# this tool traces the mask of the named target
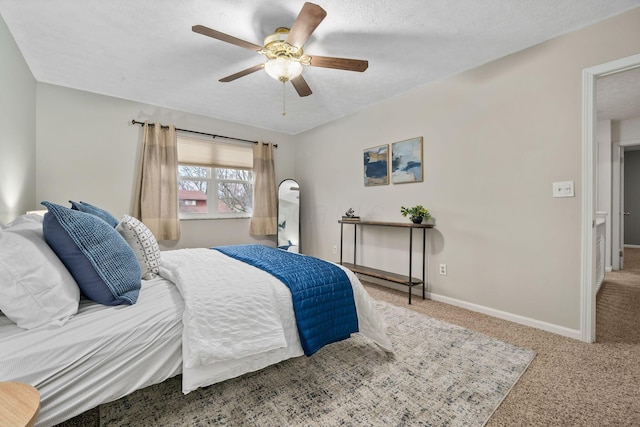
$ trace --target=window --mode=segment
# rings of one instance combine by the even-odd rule
[[[178,196],[179,214],[181,219],[207,218],[225,218],[250,217],[253,210],[253,194],[252,147],[218,143],[209,141],[183,138],[178,137]]]

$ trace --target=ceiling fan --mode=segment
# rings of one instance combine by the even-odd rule
[[[301,73],[304,66],[312,66],[362,72],[368,68],[368,61],[362,60],[330,57],[304,54],[303,46],[312,33],[326,16],[326,11],[316,4],[305,2],[291,29],[283,27],[277,28],[274,33],[266,37],[262,46],[249,42],[201,25],[192,26],[192,31],[266,55],[267,61],[223,78],[218,81],[223,82],[230,82],[264,68],[270,76],[284,83],[290,80],[300,97],[304,97],[313,93]]]

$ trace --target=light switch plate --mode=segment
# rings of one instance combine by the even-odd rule
[[[574,188],[574,181],[563,181],[561,182],[553,182],[553,197],[557,198],[570,197],[575,197]]]

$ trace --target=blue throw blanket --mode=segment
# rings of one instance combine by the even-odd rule
[[[358,323],[353,292],[349,278],[344,271],[334,264],[313,257],[301,255],[262,245],[217,246],[213,248],[231,257],[259,268],[271,274],[288,286],[291,291],[294,311],[300,339],[305,355],[310,356],[325,345],[348,338],[353,333],[358,332]]]

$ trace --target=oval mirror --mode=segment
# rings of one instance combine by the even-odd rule
[[[298,183],[292,179],[287,179],[280,182],[278,193],[278,248],[296,253],[300,252],[300,189]]]

